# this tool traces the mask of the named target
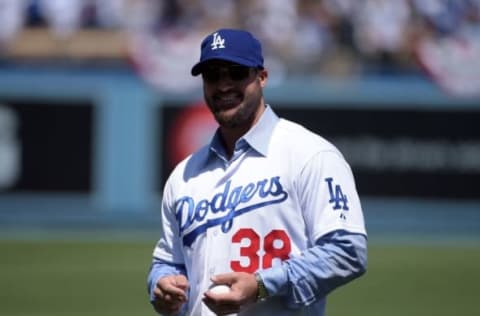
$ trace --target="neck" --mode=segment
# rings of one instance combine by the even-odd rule
[[[220,134],[224,144],[228,158],[230,159],[233,154],[237,140],[247,133],[258,121],[263,113],[265,109],[263,102],[254,118],[250,124],[242,125],[243,126],[234,127],[220,126]]]
[[[228,158],[230,159],[232,156],[234,151],[235,145],[237,140],[248,132],[249,129],[241,128],[229,128],[221,127],[220,130],[220,134],[224,144]]]

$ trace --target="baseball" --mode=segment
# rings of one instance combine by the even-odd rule
[[[229,293],[230,291],[230,287],[226,285],[214,285],[208,290],[212,293],[217,294],[222,294]]]

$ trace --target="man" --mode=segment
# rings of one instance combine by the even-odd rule
[[[363,274],[366,268],[366,234],[361,207],[350,168],[336,148],[321,137],[292,122],[279,118],[265,102],[262,92],[267,83],[268,73],[263,64],[261,45],[250,33],[241,30],[221,29],[207,36],[202,43],[200,60],[192,69],[192,76],[202,75],[205,101],[220,126],[209,144],[180,163],[171,174],[164,188],[161,214],[162,224],[161,235],[153,254],[154,258],[148,278],[150,299],[156,311],[166,315],[224,315],[238,313],[242,315],[324,315],[326,295],[336,288]],[[210,288],[216,285],[228,285],[227,292],[220,293]]]

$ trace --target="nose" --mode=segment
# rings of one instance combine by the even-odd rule
[[[229,71],[226,69],[221,69],[219,72],[219,79],[217,83],[218,88],[221,90],[227,90],[233,87],[233,81],[230,76]]]

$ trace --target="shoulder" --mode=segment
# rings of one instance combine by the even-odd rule
[[[339,152],[336,146],[323,137],[311,131],[305,127],[297,123],[284,119],[280,119],[275,132],[275,137],[277,141],[281,141],[284,145],[296,150],[299,150],[301,154],[309,154],[313,155],[322,151],[326,151]]]
[[[205,145],[195,152],[188,156],[177,164],[172,171],[168,177],[166,185],[173,188],[185,183],[190,179],[198,176],[204,171],[207,166],[209,157],[209,146]]]
[[[280,119],[272,136],[270,154],[274,157],[279,157],[291,169],[293,173],[299,173],[305,166],[313,161],[317,161],[315,164],[321,163],[324,159],[334,159],[344,164],[348,165],[344,157],[337,147],[325,138],[309,130],[305,127],[297,123],[284,119]]]

